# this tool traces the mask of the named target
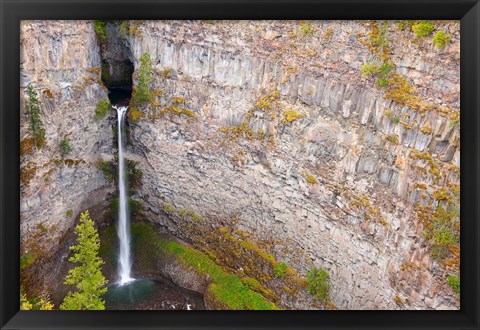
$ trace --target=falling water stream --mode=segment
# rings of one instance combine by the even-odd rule
[[[159,277],[153,279],[133,278],[131,274],[133,258],[131,239],[127,189],[127,172],[125,166],[124,150],[126,138],[126,115],[128,108],[124,93],[120,91],[113,91],[109,96],[114,104],[113,108],[117,110],[118,118],[118,189],[119,193],[118,206],[118,222],[117,229],[119,250],[118,257],[117,282],[108,286],[108,290],[105,296],[106,305],[107,309],[155,309],[159,310],[192,309],[205,309],[203,298],[200,294],[184,289],[175,285],[170,281]]]
[[[131,261],[130,240],[130,233],[128,211],[128,203],[126,187],[126,176],[124,154],[125,115],[128,109],[128,106],[114,106],[118,114],[118,184],[119,193],[118,214],[118,227],[117,229],[120,249],[119,254],[119,266],[118,271],[119,279],[119,284],[123,285],[134,280],[130,275],[132,263]]]

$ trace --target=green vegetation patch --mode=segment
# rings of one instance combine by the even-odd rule
[[[75,253],[68,260],[76,265],[74,269],[70,269],[65,280],[64,284],[76,286],[73,291],[69,291],[60,306],[61,310],[105,310],[105,303],[102,297],[107,291],[106,285],[108,282],[102,273],[102,266],[104,262],[98,254],[100,247],[100,240],[99,235],[94,225],[94,221],[90,218],[88,210],[80,215],[80,223],[75,227],[74,231],[77,236],[76,245],[70,246],[70,250]]]
[[[129,20],[122,20],[121,23],[119,30],[120,37],[124,39],[125,39],[129,30]]]
[[[27,88],[27,94],[28,98],[25,104],[25,112],[29,118],[29,131],[32,135],[35,141],[38,148],[42,147],[45,141],[45,136],[46,132],[41,117],[41,111],[40,102],[38,98],[38,93],[34,90],[32,85],[30,83]]]
[[[236,275],[225,272],[221,267],[216,264],[204,254],[191,248],[186,247],[172,241],[161,241],[156,246],[166,253],[173,254],[177,257],[186,265],[194,268],[201,273],[210,275],[213,284],[210,284],[209,289],[221,303],[230,309],[237,310],[247,309],[250,310],[267,310],[278,309],[275,305],[267,300],[261,295],[251,290],[249,286],[244,284],[240,278]]]
[[[460,295],[460,274],[455,274],[457,275],[449,275],[447,279],[447,281],[450,286],[454,291],[456,294]]]
[[[95,113],[95,119],[100,119],[106,116],[111,107],[109,102],[108,99],[104,99],[104,100],[99,101],[96,106]]]
[[[227,272],[208,257],[206,254],[177,242],[161,238],[154,230],[151,224],[143,222],[132,223],[132,237],[151,247],[154,246],[159,250],[155,252],[174,256],[187,267],[190,267],[201,274],[206,275],[211,279],[211,283],[208,288],[209,293],[213,294],[218,303],[228,309],[237,310],[269,310],[278,309],[275,305],[260,294],[251,289],[249,285],[245,284],[239,276]]]
[[[36,259],[35,255],[29,252],[27,253],[26,253],[20,257],[20,269],[22,270],[26,269],[32,265],[35,261]]]
[[[203,217],[191,209],[180,209],[179,212],[180,216],[185,217],[189,217],[193,220],[198,222],[203,220]]]
[[[315,266],[314,268],[310,270],[307,274],[307,278],[308,282],[307,292],[315,297],[325,303],[329,302],[330,298],[329,296],[330,286],[329,282],[330,278],[328,273],[326,269],[322,268],[318,270]]]
[[[94,29],[100,43],[101,44],[105,43],[106,39],[107,41],[106,26],[106,21],[102,20],[94,20]]]
[[[161,202],[160,204],[163,210],[168,214],[172,214],[176,211],[175,207],[171,204],[166,202]]]
[[[309,21],[305,20],[300,22],[300,32],[302,36],[306,36],[309,37],[313,36],[315,30],[315,26],[313,21]]]
[[[422,38],[427,36],[431,34],[435,28],[435,26],[430,21],[426,20],[422,20],[412,25],[412,30],[418,37]]]
[[[129,122],[134,124],[144,117],[143,113],[140,111],[135,107],[130,107],[127,114]]]
[[[448,246],[458,244],[460,239],[459,226],[459,206],[455,203],[449,203],[446,207],[440,204],[434,213],[430,223],[427,224],[425,232],[426,238],[436,245],[448,247]]]
[[[112,162],[102,161],[98,161],[97,164],[98,167],[103,173],[108,180],[113,182],[116,178],[116,168],[114,163]]]
[[[373,61],[365,63],[361,66],[361,72],[364,77],[372,76],[377,78],[377,85],[380,87],[384,87],[388,86],[388,81],[387,79],[390,72],[393,68],[393,64],[386,62],[382,63],[381,65]]]
[[[434,35],[433,42],[434,46],[439,49],[444,49],[449,42],[451,38],[450,35],[447,34],[443,31],[439,31]]]
[[[23,286],[20,286],[20,310],[51,310],[55,307],[54,306],[50,301],[48,295],[45,294],[43,297],[30,297],[29,299],[24,291]]]
[[[127,180],[129,187],[130,191],[136,190],[141,184],[142,182],[143,173],[141,169],[138,168],[138,162],[128,159],[126,159],[127,176]]]
[[[150,85],[153,81],[153,76],[152,78],[153,70],[150,56],[148,53],[144,53],[140,58],[140,66],[138,74],[138,80],[137,85],[134,89],[132,95],[131,103],[138,106],[142,105],[148,101],[152,101],[152,94],[150,91]]]
[[[60,142],[60,144],[59,144],[62,156],[68,155],[72,150],[71,146],[67,137],[64,137]]]
[[[282,262],[279,264],[274,266],[273,270],[276,277],[280,278],[284,277],[287,271],[288,267],[284,262]]]

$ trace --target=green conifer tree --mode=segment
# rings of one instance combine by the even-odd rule
[[[146,102],[151,100],[152,96],[150,92],[150,85],[153,81],[152,72],[153,72],[151,59],[149,53],[144,53],[140,58],[140,66],[139,70],[138,83],[133,94],[133,103],[136,105],[141,105]]]
[[[102,297],[107,291],[106,285],[108,281],[106,280],[101,271],[102,264],[104,263],[98,255],[100,244],[99,234],[95,228],[93,220],[90,218],[88,210],[80,215],[80,223],[74,228],[77,235],[77,244],[70,247],[75,253],[68,261],[79,264],[79,265],[69,271],[64,284],[75,285],[77,290],[73,292],[69,292],[60,306],[61,310],[101,310],[105,309],[105,303]]]
[[[37,92],[33,88],[30,83],[27,88],[27,93],[28,99],[25,104],[25,113],[29,116],[30,122],[30,132],[33,136],[36,142],[38,148],[42,148],[45,138],[45,131],[41,117],[41,110],[40,103]]]

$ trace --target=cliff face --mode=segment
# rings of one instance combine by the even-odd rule
[[[105,196],[113,191],[113,187],[109,184],[98,169],[96,163],[101,154],[112,154],[112,139],[111,128],[106,119],[95,120],[95,108],[98,101],[107,98],[107,93],[100,79],[100,53],[92,21],[23,21],[21,25],[21,133],[21,196],[20,200],[22,253],[30,255],[34,258],[51,255],[60,247],[65,235],[72,227],[80,212],[89,209],[95,214],[101,215],[106,207]],[[46,132],[43,148],[36,148],[29,129],[29,120],[24,111],[26,94],[25,89],[29,83],[37,91],[42,110],[41,117]],[[60,141],[65,138],[69,141],[71,152],[62,157]],[[58,264],[53,267],[47,267],[43,275],[54,277],[59,268]]]
[[[446,49],[440,52],[427,40],[415,38],[412,32],[399,30],[391,22],[387,29],[389,44],[385,55],[375,52],[373,38],[378,26],[369,22],[318,22],[306,27],[298,22],[148,22],[138,23],[126,38],[137,72],[142,54],[149,53],[155,73],[152,88],[155,101],[144,109],[145,117],[132,127],[131,158],[138,160],[144,173],[143,188],[138,194],[146,203],[147,215],[184,239],[203,244],[214,250],[218,242],[204,242],[186,229],[185,210],[193,210],[204,219],[193,224],[197,233],[207,233],[218,229],[218,218],[226,219],[226,227],[241,230],[267,242],[275,255],[304,274],[311,266],[326,267],[331,274],[333,302],[340,308],[359,309],[395,309],[456,308],[455,295],[445,284],[445,270],[429,255],[418,213],[418,205],[433,208],[439,203],[434,197],[443,186],[448,190],[459,182],[459,129],[449,124],[459,110],[459,25],[455,23],[437,23],[453,37]],[[384,55],[417,91],[410,93],[417,97],[406,101],[392,95],[384,99],[389,89],[377,88],[374,78],[362,78],[361,65],[372,60],[379,60]],[[190,109],[196,116],[184,111],[181,116],[174,113],[177,108]]]
[[[318,303],[302,289],[303,282],[281,282],[263,262],[270,254],[305,276],[312,267],[325,267],[330,274],[332,302],[340,309],[455,309],[459,307],[455,294],[446,283],[446,276],[458,267],[458,249],[448,251],[450,264],[433,258],[432,249],[424,234],[426,222],[440,203],[453,199],[459,183],[460,150],[458,121],[459,109],[459,22],[435,22],[436,27],[452,36],[444,50],[433,48],[432,37],[416,38],[408,25],[403,31],[394,23],[326,21],[305,22],[283,21],[127,21],[106,23],[107,39],[100,49],[92,21],[24,21],[21,27],[21,100],[23,112],[25,89],[29,82],[39,92],[46,135],[44,148],[35,148],[29,132],[27,116],[22,112],[21,125],[22,152],[21,237],[24,249],[35,246],[32,242],[39,241],[49,256],[60,249],[50,263],[65,262],[65,242],[79,212],[89,209],[94,219],[101,219],[114,189],[95,164],[99,159],[112,160],[112,118],[95,119],[95,105],[108,96],[101,80],[101,72],[114,87],[122,87],[130,81],[125,75],[134,63],[133,83],[138,85],[140,60],[147,53],[152,62],[151,103],[136,108],[138,121],[130,120],[130,134],[127,158],[137,161],[144,176],[133,197],[143,201],[143,215],[200,249],[217,262],[244,278],[255,278],[287,308],[319,308]],[[384,82],[381,71],[375,71],[375,77],[361,75],[363,63],[386,64],[397,73]],[[61,279],[63,271],[49,265],[42,267],[47,287]],[[73,151],[62,157],[59,144],[62,139],[68,139]]]

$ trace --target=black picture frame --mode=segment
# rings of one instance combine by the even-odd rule
[[[480,92],[480,5],[478,0],[396,0],[390,1],[368,0],[330,0],[326,1],[312,0],[197,0],[138,0],[111,1],[107,0],[0,0],[1,21],[1,49],[0,174],[1,247],[0,272],[0,329],[192,329],[199,328],[238,329],[242,328],[255,329],[279,328],[352,329],[479,329],[479,230],[478,219],[480,178],[479,174]],[[461,19],[461,25],[461,204],[461,280],[462,290],[460,311],[283,311],[279,312],[227,311],[188,311],[184,312],[146,311],[93,311],[85,312],[63,311],[19,311],[19,198],[20,194],[19,173],[19,100],[20,68],[19,63],[20,19],[90,19],[100,19],[420,19]]]

